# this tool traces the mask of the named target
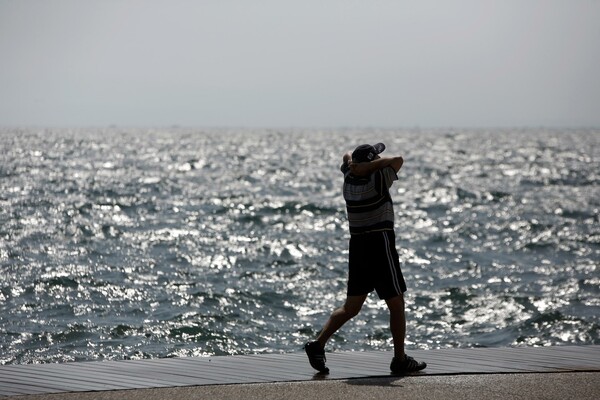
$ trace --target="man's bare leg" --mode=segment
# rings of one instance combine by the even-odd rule
[[[349,320],[358,314],[368,295],[361,295],[359,296],[348,296],[345,301],[344,305],[333,311],[333,312],[324,326],[317,338],[317,340],[323,349],[326,343],[333,334],[338,330]]]
[[[394,355],[400,359],[404,359],[405,354],[404,349],[404,345],[406,330],[405,309],[405,305],[403,295],[402,294],[386,300],[390,313],[390,329],[392,334],[394,347]]]

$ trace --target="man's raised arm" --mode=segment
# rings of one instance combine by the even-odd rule
[[[375,160],[369,162],[355,163],[350,162],[349,166],[352,174],[358,176],[365,176],[383,168],[390,166],[397,172],[399,171],[403,164],[403,158],[400,156],[396,157],[391,157],[379,158]]]

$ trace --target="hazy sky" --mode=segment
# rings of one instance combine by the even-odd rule
[[[600,126],[600,0],[545,0],[451,1],[318,0],[110,1],[58,1],[0,0],[0,125],[84,126],[113,124],[131,126],[247,126],[251,127],[380,126],[386,127],[437,126]]]

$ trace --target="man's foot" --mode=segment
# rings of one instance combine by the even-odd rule
[[[391,363],[390,368],[393,373],[400,374],[404,374],[412,372],[416,372],[425,369],[427,365],[425,362],[418,362],[413,358],[407,355],[405,355],[403,360],[399,357],[394,357]]]
[[[325,374],[329,373],[329,369],[325,365],[326,359],[324,350],[318,341],[314,341],[306,344],[304,348],[307,355],[309,359],[310,365],[321,373]]]

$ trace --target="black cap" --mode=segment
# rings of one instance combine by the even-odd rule
[[[376,155],[382,153],[385,149],[385,145],[382,143],[378,143],[374,145],[364,144],[359,146],[353,151],[352,156],[352,161],[356,163],[364,162],[368,162],[374,160]]]

